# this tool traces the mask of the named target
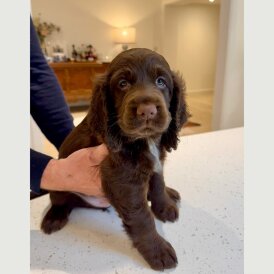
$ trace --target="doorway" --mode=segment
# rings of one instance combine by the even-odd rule
[[[190,1],[182,0],[180,1],[174,1],[166,5],[164,9],[164,27],[163,54],[167,59],[172,69],[181,73],[186,82],[187,90],[186,98],[191,116],[188,123],[181,132],[181,135],[187,135],[211,131],[212,129],[212,115],[215,81],[217,57],[219,32],[220,0],[213,3],[206,1]]]

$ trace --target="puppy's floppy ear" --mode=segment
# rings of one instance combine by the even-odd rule
[[[90,104],[89,111],[87,117],[87,121],[91,128],[93,128],[100,134],[104,136],[106,130],[106,126],[107,116],[108,116],[106,103],[107,83],[107,76],[104,74],[96,78],[95,82],[93,86],[93,91]]]
[[[186,88],[185,83],[181,76],[180,77],[178,73],[172,72],[173,88],[173,92],[170,104],[169,110],[171,114],[172,119],[166,132],[162,136],[161,143],[165,148],[169,153],[172,149],[176,149],[179,140],[178,135],[183,125],[187,120],[189,116],[185,100],[185,92]]]
[[[90,106],[87,118],[88,123],[95,133],[100,134],[108,147],[115,151],[120,150],[121,146],[120,129],[117,123],[117,116],[114,105],[109,88],[109,82],[107,73],[97,77],[97,78],[93,88],[93,92]]]

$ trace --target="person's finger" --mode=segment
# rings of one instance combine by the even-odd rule
[[[87,148],[89,149],[89,158],[90,160],[92,165],[99,165],[105,158],[108,154],[109,153],[107,148],[105,144],[101,144],[101,145],[94,147]]]

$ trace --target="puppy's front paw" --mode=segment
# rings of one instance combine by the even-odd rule
[[[176,203],[176,202],[180,201],[181,198],[179,193],[176,190],[169,187],[166,187],[166,192],[171,199]]]
[[[154,203],[151,208],[156,217],[160,220],[164,222],[168,221],[173,222],[177,220],[179,216],[179,211],[177,206],[175,202],[168,197],[162,202]]]
[[[140,252],[151,267],[152,269],[157,270],[162,270],[176,267],[176,266],[178,262],[177,257],[175,251],[169,242],[168,242],[158,235],[157,238],[152,241],[148,242],[144,245],[142,247],[138,248]]]

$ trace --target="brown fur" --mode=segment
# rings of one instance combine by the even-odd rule
[[[60,149],[60,158],[66,157],[75,151],[80,149],[105,143],[109,150],[109,154],[101,164],[102,183],[105,193],[111,204],[117,211],[122,220],[126,231],[136,247],[153,269],[160,270],[175,267],[178,262],[173,247],[157,233],[152,212],[159,220],[174,222],[178,217],[178,209],[176,203],[180,198],[178,192],[165,186],[162,172],[154,172],[154,159],[149,149],[148,140],[153,140],[159,151],[161,164],[163,164],[166,152],[177,148],[178,134],[188,115],[184,98],[185,88],[184,82],[178,75],[171,71],[168,64],[162,56],[148,49],[132,49],[122,53],[113,60],[105,74],[99,78],[95,85],[89,111],[86,117],[80,125],[76,127],[66,139]],[[91,207],[74,194],[66,192],[50,192],[52,207],[44,218],[41,226],[44,232],[48,234],[60,229],[67,223],[69,214],[74,207],[80,206]],[[157,106],[157,114],[155,119],[144,122],[135,112],[139,105],[148,103]],[[155,83],[158,76],[164,76],[166,87],[159,87]],[[121,79],[127,81],[126,86],[121,86]],[[151,210],[148,205],[147,200],[151,200]]]

